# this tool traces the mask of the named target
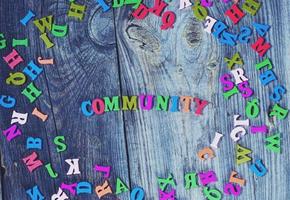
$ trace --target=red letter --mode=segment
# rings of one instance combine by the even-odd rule
[[[234,24],[237,24],[245,15],[241,9],[236,5],[238,4],[233,4],[231,8],[226,11],[225,14],[226,15],[232,20]]]
[[[263,37],[259,37],[257,41],[253,44],[250,46],[260,55],[258,56],[263,57],[266,52],[271,48],[271,44],[270,43],[266,43],[264,38]]]
[[[38,156],[36,152],[33,152],[32,154],[22,159],[23,161],[26,165],[29,171],[32,172],[39,167],[43,165],[43,163],[38,159],[37,158]]]

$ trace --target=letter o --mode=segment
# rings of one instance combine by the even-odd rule
[[[144,200],[144,196],[145,196],[143,188],[137,187],[133,189],[130,196],[130,200]]]
[[[98,115],[100,115],[104,113],[105,107],[104,101],[101,99],[96,98],[96,100],[95,98],[92,102],[92,108],[94,112]]]

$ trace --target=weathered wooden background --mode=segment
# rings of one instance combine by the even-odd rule
[[[254,64],[261,60],[248,45],[238,45],[234,48],[220,45],[215,38],[203,31],[202,23],[196,21],[190,8],[179,10],[179,1],[174,1],[169,4],[169,9],[176,12],[177,20],[173,30],[160,31],[161,19],[154,15],[150,15],[144,20],[138,21],[130,17],[131,7],[127,6],[104,13],[94,0],[76,1],[87,5],[87,10],[84,20],[80,22],[67,18],[69,0],[43,0],[39,1],[27,0],[0,0],[0,32],[5,34],[9,47],[1,51],[1,57],[11,52],[11,39],[29,37],[30,48],[20,47],[16,48],[25,59],[25,63],[40,56],[54,58],[56,65],[46,66],[43,74],[34,83],[44,92],[35,104],[30,104],[20,92],[24,88],[5,85],[5,79],[10,71],[9,67],[1,60],[0,74],[1,80],[0,93],[14,95],[17,99],[16,111],[31,113],[35,105],[50,116],[45,124],[30,115],[27,123],[22,128],[24,135],[7,144],[5,137],[0,140],[1,148],[1,194],[3,200],[12,200],[29,199],[25,191],[37,184],[44,195],[48,200],[62,182],[90,181],[95,185],[102,182],[102,177],[93,170],[94,164],[111,165],[113,170],[110,181],[114,190],[116,177],[119,177],[132,188],[139,185],[145,189],[146,199],[158,199],[157,177],[166,177],[172,172],[177,183],[177,199],[204,199],[201,189],[184,190],[184,173],[214,169],[220,182],[213,185],[222,191],[223,182],[228,181],[231,171],[236,170],[246,179],[247,183],[239,199],[244,200],[288,200],[290,187],[289,120],[270,122],[266,115],[269,104],[269,94],[271,87],[261,87]],[[249,170],[249,163],[238,167],[235,163],[234,144],[228,135],[233,127],[233,114],[239,114],[245,117],[244,110],[245,103],[239,94],[227,101],[222,98],[219,76],[227,71],[223,58],[232,56],[236,51],[240,52],[245,62],[244,68],[257,97],[261,99],[263,110],[259,118],[251,123],[259,124],[264,123],[271,127],[271,133],[278,131],[283,135],[283,153],[278,155],[266,150],[264,144],[264,136],[247,134],[239,143],[253,150],[253,159],[261,158],[268,169],[267,176],[258,179]],[[201,117],[191,113],[176,113],[156,111],[142,112],[114,112],[88,118],[81,114],[80,105],[83,100],[106,96],[123,95],[137,95],[141,93],[168,95],[184,95],[197,96],[210,102]],[[274,69],[282,84],[286,85],[289,91],[290,73],[289,69],[290,39],[290,26],[288,22],[290,17],[290,9],[288,0],[263,0],[263,5],[256,17],[248,15],[237,26],[231,27],[236,33],[242,25],[251,26],[252,22],[268,23],[272,27],[265,37],[274,45],[267,54],[273,61]],[[39,31],[30,23],[26,28],[18,22],[29,9],[34,10],[38,18],[53,14],[58,25],[66,22],[70,25],[68,37],[55,39],[55,47],[47,50],[39,37]],[[27,136],[41,137],[44,141],[43,151],[38,154],[45,164],[51,162],[60,177],[51,180],[44,167],[30,174],[20,160],[31,152],[24,149]],[[196,156],[197,151],[210,144],[216,131],[225,135],[216,153],[217,157],[211,161],[203,162],[199,161]],[[226,5],[217,0],[208,13],[214,17],[232,24],[223,14],[230,4]],[[73,176],[65,176],[69,166],[63,161],[69,158],[80,158],[81,175]],[[0,109],[0,130],[8,129],[13,109]],[[68,148],[67,152],[57,153],[52,139],[58,135],[65,135]],[[97,199],[96,194],[73,197],[72,199]],[[129,199],[129,192],[117,196],[121,199]],[[287,98],[283,99],[282,105],[290,107]],[[148,5],[152,5],[152,1],[144,1]],[[15,71],[23,70],[24,64]],[[225,196],[224,199],[233,199]]]

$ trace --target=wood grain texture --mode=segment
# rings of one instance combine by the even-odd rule
[[[2,161],[3,160],[1,155],[1,159],[0,174],[0,180],[1,178],[0,185],[0,200],[3,200],[3,176],[5,169],[1,167],[3,166]]]
[[[30,115],[29,121],[22,129],[25,136],[18,139],[9,144],[2,138],[1,147],[6,172],[4,176],[4,199],[18,199],[24,196],[29,199],[25,194],[25,190],[37,184],[45,197],[49,199],[52,194],[56,192],[62,182],[71,183],[82,181],[90,181],[94,186],[103,182],[102,174],[94,171],[94,165],[111,165],[114,172],[110,180],[114,188],[116,176],[121,177],[126,182],[128,174],[125,140],[122,117],[122,113],[112,113],[98,117],[86,118],[81,113],[80,106],[82,101],[105,95],[119,95],[118,67],[116,56],[115,41],[113,31],[113,25],[112,12],[103,14],[100,8],[91,3],[85,2],[78,2],[87,5],[87,11],[83,22],[67,18],[69,5],[67,1],[37,2],[29,1],[24,7],[17,16],[10,20],[11,28],[3,21],[2,27],[7,28],[6,34],[12,36],[15,32],[29,37],[32,47],[20,50],[25,60],[34,59],[40,55],[44,57],[54,57],[56,65],[46,66],[43,74],[34,83],[43,90],[43,95],[38,99],[36,104],[41,110],[49,115],[49,120],[44,123]],[[22,33],[16,29],[19,20],[25,13],[27,9],[33,10],[40,17],[53,14],[57,24],[69,23],[69,33],[67,37],[55,39],[55,47],[47,51],[44,45],[38,38],[39,32],[32,24],[28,27],[29,31],[19,25],[26,33]],[[44,168],[38,170],[30,174],[20,159],[29,152],[25,149],[25,140],[28,135],[43,137],[44,149],[39,154],[44,162],[51,162],[55,170],[60,174],[56,180],[51,179]],[[1,92],[5,90],[10,94],[16,96],[18,101],[16,110],[31,112],[34,106],[29,104],[25,98],[19,94],[17,88],[8,87],[1,84]],[[69,167],[64,161],[70,158],[79,158],[81,175],[67,176],[66,173]],[[53,143],[53,138],[58,135],[65,135],[68,150],[60,154],[56,152],[56,147]],[[1,120],[1,129],[6,128],[10,122],[11,111],[1,109],[3,120]],[[6,74],[1,77],[7,77],[9,67],[2,63],[1,74]],[[16,1],[11,3],[9,8],[1,7],[7,14],[12,11],[12,6],[18,6]],[[91,195],[83,195],[77,198],[96,199],[96,194]],[[129,194],[124,194],[124,199]]]
[[[158,111],[129,113],[125,113],[126,131],[128,138],[129,157],[130,161],[131,183],[143,185],[149,199],[157,199],[157,177],[167,177],[169,173],[173,173],[177,183],[177,199],[204,199],[201,188],[189,191],[184,190],[184,173],[211,170],[216,172],[219,182],[214,186],[222,191],[223,183],[227,182],[232,170],[236,170],[247,179],[247,185],[239,199],[287,199],[287,186],[283,187],[283,183],[287,183],[287,170],[289,161],[287,156],[288,152],[289,139],[287,135],[288,120],[281,122],[273,122],[266,117],[268,106],[270,106],[269,95],[272,87],[266,88],[260,85],[258,73],[253,66],[261,60],[249,46],[238,45],[234,48],[220,45],[213,37],[202,30],[202,25],[194,19],[191,9],[178,10],[178,2],[169,3],[169,10],[176,10],[177,20],[172,31],[160,31],[161,20],[152,14],[142,21],[128,19],[130,11],[122,8],[116,12],[116,24],[121,73],[122,88],[123,94],[147,93],[169,95],[185,95],[196,96],[209,100],[210,104],[202,116],[180,113],[163,113]],[[255,90],[255,96],[261,99],[263,107],[260,118],[250,123],[258,125],[264,123],[271,127],[270,133],[281,132],[283,136],[283,155],[277,155],[265,150],[263,135],[253,135],[249,134],[241,140],[240,144],[253,150],[253,160],[262,158],[269,171],[266,177],[256,178],[249,170],[249,164],[237,167],[235,163],[235,147],[228,134],[233,128],[233,114],[239,114],[245,117],[245,102],[241,100],[241,96],[236,96],[228,101],[224,100],[221,94],[222,90],[218,82],[219,77],[227,71],[223,58],[232,56],[236,51],[240,52],[245,62],[245,69],[251,85]],[[239,28],[244,25],[251,26],[252,21],[270,24],[272,28],[266,37],[274,46],[268,54],[275,66],[275,71],[281,83],[285,85],[285,75],[283,66],[289,65],[281,55],[285,55],[284,41],[288,40],[285,28],[289,26],[284,22],[289,16],[287,9],[283,9],[287,3],[282,1],[272,3],[263,1],[263,6],[259,13],[256,17],[246,16],[237,27],[229,27],[234,32],[239,32]],[[208,146],[214,138],[215,130],[225,135],[221,144],[221,148],[215,152],[217,156],[212,162],[202,162],[197,159],[196,153],[204,147]],[[217,2],[209,12],[211,16],[231,24],[231,22],[222,15],[229,6]],[[282,105],[286,106],[287,98],[284,98]],[[145,5],[150,5],[150,1],[145,1]],[[225,195],[224,199],[231,199]]]
[[[289,120],[274,121],[265,116],[270,106],[269,95],[273,87],[264,87],[260,84],[259,75],[254,65],[261,60],[249,45],[238,45],[234,48],[220,45],[214,37],[203,31],[202,23],[195,19],[190,8],[179,10],[179,1],[171,2],[168,8],[176,13],[177,19],[173,29],[168,31],[160,31],[161,19],[154,15],[150,15],[143,21],[132,19],[130,6],[112,10],[106,13],[93,1],[76,1],[87,6],[87,11],[83,22],[79,22],[66,16],[69,5],[67,0],[55,1],[9,1],[0,0],[0,19],[1,30],[10,42],[13,37],[30,37],[30,48],[17,48],[26,62],[39,56],[55,58],[56,65],[44,67],[44,71],[34,83],[44,92],[33,106],[20,94],[21,88],[5,85],[5,79],[10,71],[7,65],[1,59],[0,76],[0,93],[14,95],[17,99],[16,111],[31,113],[35,105],[50,116],[44,124],[30,114],[27,124],[21,127],[25,135],[8,144],[4,137],[0,140],[1,154],[1,164],[4,170],[1,174],[2,200],[29,199],[24,191],[37,184],[47,200],[56,191],[61,182],[70,183],[81,181],[89,181],[95,185],[102,182],[103,178],[92,169],[95,164],[112,165],[112,175],[110,181],[115,191],[115,177],[120,177],[131,189],[138,185],[144,188],[146,195],[145,199],[158,199],[157,177],[166,177],[172,172],[177,184],[177,200],[193,199],[200,200],[204,199],[201,187],[188,191],[184,189],[184,173],[211,170],[216,172],[219,182],[212,185],[222,191],[223,183],[227,182],[232,170],[238,171],[248,182],[239,199],[246,200],[287,200],[290,167],[289,149],[290,141],[288,136]],[[250,122],[254,125],[267,124],[270,128],[270,133],[281,132],[283,136],[283,154],[277,155],[265,149],[264,136],[248,134],[238,143],[253,150],[253,160],[261,158],[269,170],[267,176],[258,179],[249,170],[249,164],[237,167],[235,163],[235,147],[229,135],[233,127],[233,115],[239,114],[245,117],[245,102],[239,94],[228,101],[224,100],[221,94],[222,89],[218,81],[220,76],[227,71],[223,58],[232,56],[236,51],[240,52],[245,62],[244,68],[257,97],[261,100],[263,108],[259,118]],[[82,101],[99,97],[121,95],[137,95],[142,93],[149,94],[195,96],[210,101],[202,116],[197,116],[193,113],[176,113],[157,111],[112,112],[88,118],[81,114],[80,105]],[[273,47],[267,54],[273,61],[275,73],[289,92],[290,77],[288,56],[290,52],[290,27],[286,20],[290,17],[289,6],[286,0],[279,1],[262,1],[263,5],[257,16],[253,17],[247,15],[238,25],[229,27],[234,32],[239,32],[240,26],[251,26],[252,22],[266,23],[272,27],[266,37]],[[69,23],[69,33],[67,37],[54,39],[55,47],[48,51],[38,38],[39,32],[31,23],[26,29],[18,23],[28,9],[34,10],[38,17],[54,14],[57,24]],[[60,176],[54,180],[50,178],[44,168],[30,174],[20,159],[31,153],[24,148],[27,136],[41,137],[44,143],[43,151],[39,151],[40,158],[46,163],[51,162]],[[208,162],[200,162],[195,154],[212,142],[216,131],[224,134],[220,147],[216,152],[216,158]],[[81,176],[65,176],[69,166],[63,161],[69,158],[80,158]],[[216,1],[213,7],[209,9],[209,15],[232,24],[223,14],[229,6]],[[65,135],[68,151],[58,154],[52,139],[58,135]],[[12,111],[0,108],[0,126],[2,131],[9,127]],[[97,199],[96,195],[84,195],[71,199]],[[290,107],[287,94],[280,105]],[[125,193],[117,197],[121,199],[129,199],[129,193]],[[10,47],[0,52],[2,57],[11,51]],[[24,69],[24,64],[15,69],[18,71]],[[152,1],[143,1],[147,5],[152,5]],[[234,199],[225,195],[223,199]],[[17,14],[10,14],[17,9]],[[111,196],[106,199],[116,199]]]

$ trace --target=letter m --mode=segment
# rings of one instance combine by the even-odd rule
[[[128,96],[122,96],[122,109],[125,110],[136,110],[137,108],[137,96],[132,96],[131,95],[130,100]]]
[[[109,97],[105,97],[103,98],[105,103],[105,110],[106,112],[114,110],[112,111],[119,111],[119,97],[117,96],[113,96],[111,100]]]
[[[280,147],[281,143],[280,141],[281,137],[280,139],[280,134],[278,134],[280,133],[276,134],[272,136],[267,137],[266,140],[266,148],[276,153],[281,153],[281,149]]]
[[[251,158],[252,157],[246,156],[252,152],[251,150],[243,147],[237,144],[236,153],[236,163],[239,165],[247,162],[251,160]]]
[[[253,44],[250,46],[260,55],[258,56],[263,57],[266,52],[271,48],[271,44],[270,43],[266,43],[264,38],[263,37],[259,37],[257,41]]]
[[[33,152],[33,153],[26,157],[22,159],[23,161],[26,165],[29,171],[32,172],[39,167],[43,165],[43,162],[42,164],[41,160],[38,159],[38,156],[36,152]]]

